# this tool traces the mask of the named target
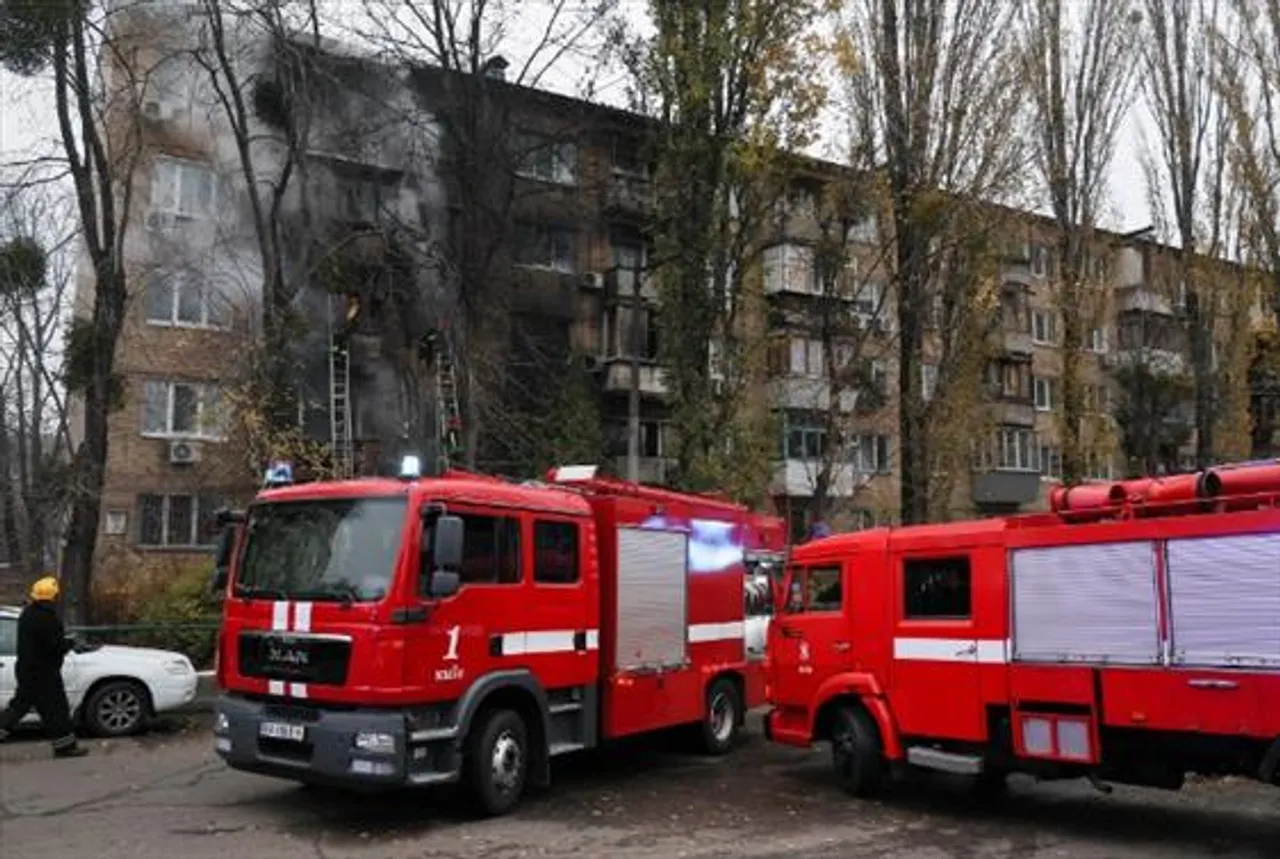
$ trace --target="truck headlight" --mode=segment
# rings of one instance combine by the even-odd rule
[[[214,734],[224,734],[229,732],[229,721],[224,713],[218,712],[215,717],[213,728]]]
[[[353,744],[356,748],[366,752],[381,754],[390,754],[396,752],[396,739],[393,734],[382,732],[371,732],[363,731],[356,734]]]

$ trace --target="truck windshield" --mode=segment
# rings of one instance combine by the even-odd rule
[[[389,589],[401,543],[407,500],[401,497],[391,498],[361,498],[281,502],[257,506],[249,515],[246,545],[233,592],[240,597],[350,601],[373,601],[383,598]]]

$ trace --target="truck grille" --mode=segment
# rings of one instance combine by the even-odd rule
[[[350,662],[351,642],[347,639],[311,636],[306,634],[262,632],[241,632],[239,639],[239,673],[244,676],[264,679],[336,685],[343,685],[346,681]]]

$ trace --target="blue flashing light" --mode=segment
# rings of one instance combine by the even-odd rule
[[[400,471],[399,475],[401,479],[412,480],[420,478],[422,475],[421,458],[416,455],[410,454],[404,456],[401,462]]]
[[[276,461],[271,464],[267,470],[264,479],[265,486],[272,487],[288,485],[293,484],[293,471],[291,463],[284,461]]]

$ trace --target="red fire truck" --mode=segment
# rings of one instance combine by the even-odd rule
[[[988,789],[1002,786],[1009,772],[1021,771],[1045,778],[1087,778],[1104,791],[1109,781],[1177,790],[1187,773],[1248,775],[1275,784],[1280,776],[1280,462],[1219,468],[1197,474],[1054,489],[1049,513],[843,534],[797,547],[792,554],[784,597],[770,631],[768,738],[801,747],[829,740],[838,781],[852,795],[869,795],[895,770],[919,768],[972,775]]]
[[[229,516],[215,585],[225,596],[216,672],[222,690],[215,721],[216,752],[233,768],[306,782],[370,788],[464,782],[487,814],[503,814],[517,803],[527,783],[546,784],[550,758],[630,735],[676,726],[699,726],[706,751],[722,755],[732,746],[748,708],[764,703],[763,661],[749,659],[744,648],[744,587],[751,564],[779,563],[785,550],[785,523],[721,499],[599,478],[592,466],[553,469],[546,482],[522,483],[455,471],[440,477],[418,477],[416,461],[402,477],[283,485],[263,490],[245,513]]]

